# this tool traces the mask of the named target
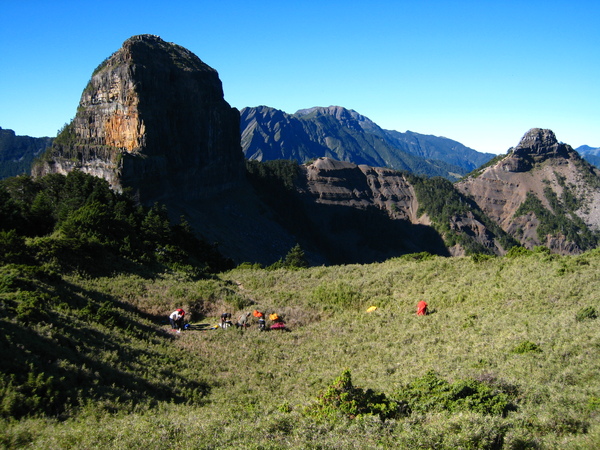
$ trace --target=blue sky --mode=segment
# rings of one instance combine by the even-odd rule
[[[584,144],[600,148],[600,2],[594,1],[459,1],[353,1],[322,0],[284,1],[117,1],[87,2],[76,1],[0,0],[0,127],[12,129],[19,135],[51,136],[75,115],[79,98],[94,68],[132,35],[149,33],[186,47],[219,72],[226,100],[235,107],[266,105],[292,113],[305,107],[338,105],[355,110],[384,128],[449,137],[479,151],[502,153],[518,143],[523,134],[532,127],[552,128],[559,140],[576,147]]]

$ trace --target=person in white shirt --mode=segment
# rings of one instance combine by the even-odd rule
[[[173,330],[177,330],[177,332],[181,332],[182,329],[183,331],[183,319],[185,315],[185,311],[183,309],[179,308],[178,308],[170,314],[169,318]]]

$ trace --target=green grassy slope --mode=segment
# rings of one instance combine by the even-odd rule
[[[93,340],[89,348],[81,347],[89,359],[140,381],[126,386],[124,398],[102,392],[104,371],[96,369],[97,388],[86,379],[79,380],[90,401],[75,402],[59,414],[35,414],[17,419],[6,416],[0,426],[0,443],[6,447],[59,448],[161,448],[178,446],[205,448],[597,448],[600,444],[599,410],[600,406],[600,329],[589,308],[599,311],[600,252],[592,251],[576,257],[561,257],[540,252],[500,258],[400,258],[379,264],[318,267],[300,270],[274,270],[236,269],[211,279],[192,280],[174,272],[148,277],[121,274],[106,279],[66,275],[54,285],[70,287],[70,293],[60,289],[61,301],[70,305],[72,294],[84,300],[99,299],[128,321],[129,327],[84,316],[85,323],[73,302],[69,331],[32,322],[24,323],[9,315],[2,318],[3,327],[56,339],[69,332],[73,340]],[[350,370],[354,386],[380,393],[402,406],[394,418],[383,420],[377,414],[343,415],[343,399],[332,414],[307,414],[307,410],[345,369]],[[285,316],[290,332],[259,332],[255,324],[243,331],[236,329],[205,331],[224,309],[236,314],[256,308]],[[512,406],[502,414],[486,413],[480,407],[485,401],[463,386],[471,379],[497,397],[507,398]],[[173,338],[163,320],[178,305],[190,310],[193,329]],[[421,298],[429,303],[432,315],[416,317],[416,304]],[[24,385],[3,386],[3,402]],[[49,315],[61,315],[60,302],[49,308]],[[33,351],[19,342],[12,342],[26,352]],[[373,313],[364,312],[371,305],[379,307]],[[109,380],[117,389],[120,380]]]

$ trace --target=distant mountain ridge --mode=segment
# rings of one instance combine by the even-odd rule
[[[337,160],[407,171],[428,176],[440,176],[455,180],[491,159],[496,155],[478,152],[450,139],[411,132],[402,133],[383,129],[366,117],[353,110],[337,106],[303,109],[291,114],[265,106],[243,108],[240,114],[241,144],[246,158],[262,161],[278,159],[289,159],[304,163],[319,157],[329,157]]]
[[[29,174],[34,158],[44,152],[53,143],[53,138],[47,137],[42,137],[18,136],[13,130],[7,129],[0,128],[0,179],[21,174]]]
[[[584,159],[595,166],[600,168],[600,148],[591,147],[587,145],[583,145],[575,149]]]

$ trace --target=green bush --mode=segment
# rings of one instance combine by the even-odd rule
[[[34,414],[41,410],[48,410],[59,405],[64,399],[60,394],[59,389],[53,376],[49,376],[42,372],[38,373],[34,367],[30,365],[25,382],[20,384],[14,383],[14,380],[0,372],[0,417],[19,417]]]
[[[393,400],[388,399],[385,394],[375,392],[370,389],[365,390],[353,385],[350,371],[345,369],[339,377],[334,380],[332,384],[322,391],[317,398],[316,402],[305,409],[305,413],[319,419],[333,419],[342,416],[352,419],[365,415],[377,415],[382,420],[399,417],[403,413],[404,409],[402,404]]]
[[[24,263],[30,259],[30,255],[26,246],[24,237],[20,236],[14,229],[9,231],[0,231],[0,264],[17,263]]]
[[[428,252],[420,252],[418,253],[414,253],[402,255],[402,256],[398,258],[402,260],[417,261],[423,261],[428,260],[434,257],[435,256]]]
[[[309,265],[304,252],[298,243],[289,251],[284,260],[284,266],[287,268],[297,269],[304,268],[308,267]]]
[[[514,246],[507,252],[506,257],[509,258],[515,258],[523,256],[529,256],[533,254],[533,252],[524,247],[520,246]]]
[[[268,270],[275,270],[284,268],[293,270],[306,268],[310,266],[309,265],[304,252],[298,243],[286,254],[285,258],[279,260],[265,268]]]
[[[493,256],[491,255],[479,253],[476,253],[471,256],[473,262],[478,263],[480,263],[488,260],[493,259]]]
[[[315,288],[312,294],[312,298],[315,303],[321,305],[343,309],[348,308],[360,308],[362,305],[362,299],[360,293],[350,285],[347,283],[342,281],[338,281],[333,283],[323,283]]]
[[[48,320],[48,312],[49,308],[52,304],[56,303],[56,299],[45,293],[25,291],[18,291],[13,299],[18,303],[15,309],[16,315],[16,319],[25,323],[34,322],[42,322]]]
[[[483,382],[472,379],[459,380],[453,383],[443,380],[434,371],[429,371],[426,375],[413,381],[399,390],[395,395],[396,399],[406,402],[411,412],[426,413],[434,411],[448,411],[454,413],[461,411],[470,411],[488,415],[497,415],[504,416],[515,407],[513,400],[508,393],[502,392],[499,388],[491,386]]]

